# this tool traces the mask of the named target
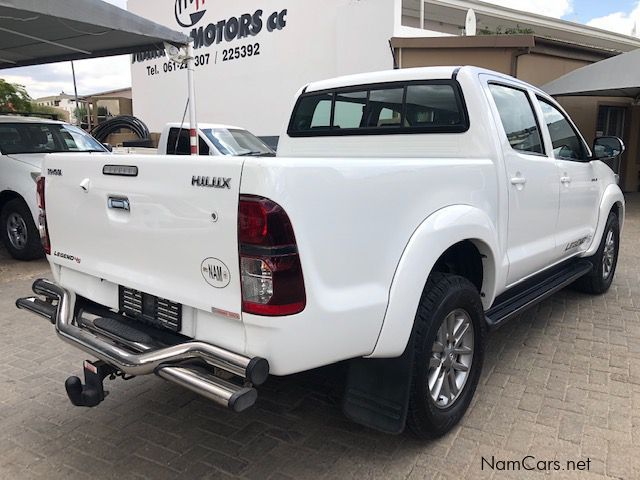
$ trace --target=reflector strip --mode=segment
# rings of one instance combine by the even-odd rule
[[[191,154],[193,155],[197,155],[198,153],[198,137],[196,129],[190,129],[190,140]]]

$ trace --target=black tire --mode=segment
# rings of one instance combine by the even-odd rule
[[[577,280],[575,284],[576,289],[583,292],[596,295],[606,293],[610,287],[614,277],[617,264],[619,249],[619,223],[617,215],[612,211],[608,216],[603,235],[600,242],[598,249],[595,254],[587,259],[593,264],[593,268],[591,272]],[[605,249],[607,249],[607,241],[610,234],[614,241],[613,250],[613,257],[610,269],[605,274]]]
[[[34,222],[29,208],[22,199],[13,199],[5,204],[0,214],[0,236],[3,243],[12,257],[19,260],[32,260],[40,258],[44,256],[44,251],[41,242],[39,232]],[[17,241],[15,237],[10,237],[10,229],[16,225],[16,220],[19,225],[21,238]]]
[[[413,335],[415,353],[407,425],[411,432],[420,438],[436,438],[450,431],[460,420],[466,412],[474,394],[480,377],[484,355],[484,340],[486,329],[483,309],[479,294],[475,286],[463,277],[449,274],[435,273],[430,276],[423,292],[416,316]],[[448,315],[457,311],[466,312],[473,327],[473,351],[467,376],[458,395],[448,406],[438,405],[432,396],[429,384],[430,362],[433,356],[438,354],[432,352],[440,328]],[[448,356],[443,353],[442,357]]]

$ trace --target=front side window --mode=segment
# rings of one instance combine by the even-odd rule
[[[544,154],[540,133],[533,108],[526,92],[522,90],[497,84],[490,84],[489,87],[510,145],[515,150],[527,153]]]
[[[429,81],[397,82],[386,84],[378,84],[360,88],[342,88],[320,93],[308,93],[301,96],[294,110],[289,126],[288,132],[290,136],[303,136],[383,134],[402,133],[459,133],[468,130],[468,121],[461,92],[457,82],[449,80],[433,80]]]
[[[552,142],[554,154],[556,158],[568,160],[585,160],[588,156],[587,151],[582,141],[575,131],[573,127],[563,113],[547,101],[542,98],[538,97],[543,114],[544,120],[547,126]]]

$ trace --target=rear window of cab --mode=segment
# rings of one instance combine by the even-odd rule
[[[297,137],[384,134],[437,133],[461,133],[469,128],[468,118],[463,96],[458,82],[454,80],[433,80],[431,81],[397,82],[336,89],[305,93],[299,97],[293,112],[288,130],[289,137]]]

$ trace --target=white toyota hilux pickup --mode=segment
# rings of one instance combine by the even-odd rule
[[[349,366],[342,409],[351,420],[386,432],[399,433],[407,426],[420,437],[436,437],[453,428],[469,406],[481,373],[486,333],[569,283],[594,295],[608,290],[615,272],[625,204],[613,172],[601,161],[623,153],[622,141],[613,137],[596,139],[593,153],[562,108],[544,92],[511,77],[472,67],[439,67],[390,71],[332,79],[306,85],[296,97],[290,120],[281,136],[278,157],[213,157],[48,155],[38,184],[41,232],[55,281],[37,280],[32,287],[37,296],[19,299],[16,304],[50,320],[62,338],[99,360],[84,362],[85,381],[70,376],[65,387],[73,405],[94,406],[104,400],[104,377],[155,374],[239,412],[256,402],[256,388],[271,375],[286,375],[347,360]]]

